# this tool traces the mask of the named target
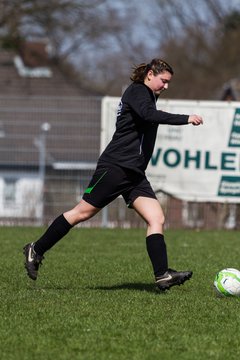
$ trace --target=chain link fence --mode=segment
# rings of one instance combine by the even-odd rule
[[[71,208],[79,202],[95,168],[100,152],[101,118],[101,97],[37,97],[29,96],[27,97],[0,97],[0,220],[1,224],[21,225],[26,224],[37,225],[48,224],[58,215]],[[135,226],[141,226],[143,223],[134,212],[127,209],[122,199],[118,199],[107,208],[81,226],[122,226],[126,227]]]
[[[0,223],[4,225],[22,225],[26,224],[37,225],[49,224],[55,217],[77,204],[86,188],[95,168],[100,152],[101,126],[101,109],[102,97],[11,97],[0,97]],[[225,204],[184,202],[162,193],[158,195],[166,216],[166,228],[219,228],[238,229],[240,225],[240,215],[239,206],[235,204]],[[128,209],[122,199],[118,198],[111,204],[92,219],[79,226],[138,227],[144,226],[143,220],[132,210]],[[111,120],[115,123],[115,117]]]

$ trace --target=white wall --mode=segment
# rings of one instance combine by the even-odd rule
[[[14,217],[29,218],[27,217],[36,218],[41,218],[42,214],[43,205],[42,200],[42,181],[38,178],[25,176],[17,178],[15,174],[15,184],[12,188],[12,191],[15,191],[15,194],[12,193],[12,200],[6,202],[6,192],[7,186],[4,177],[0,177],[0,217]],[[8,175],[5,179],[14,179],[14,177]]]

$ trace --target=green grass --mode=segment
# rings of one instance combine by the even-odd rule
[[[46,360],[50,359],[117,360],[174,360],[239,359],[240,351],[239,329],[240,325],[240,298],[218,298],[213,289],[213,280],[217,271],[226,267],[240,268],[239,255],[239,246],[240,238],[238,232],[216,231],[166,231],[170,267],[182,270],[192,269],[194,273],[193,278],[183,286],[173,288],[168,292],[160,294],[155,291],[150,263],[145,248],[145,230],[74,229],[46,255],[38,280],[34,282],[27,278],[23,264],[22,248],[25,243],[37,238],[41,234],[43,229],[18,227],[2,227],[0,236],[1,255],[1,291],[0,354],[1,360]]]

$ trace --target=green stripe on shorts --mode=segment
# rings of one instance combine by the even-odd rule
[[[107,172],[106,170],[103,174],[97,181],[93,186],[87,188],[85,191],[86,194],[90,194],[94,188],[106,174]]]

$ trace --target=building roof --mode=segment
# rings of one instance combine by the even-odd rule
[[[21,168],[39,167],[41,149],[46,151],[46,164],[57,169],[71,164],[72,168],[80,168],[86,163],[95,163],[99,155],[100,141],[101,109],[101,98],[82,89],[66,77],[51,60],[45,44],[32,43],[24,48],[19,52],[0,50],[0,80],[1,84],[0,91],[0,165],[2,170],[6,168]],[[45,139],[44,150],[41,140],[44,135]]]
[[[19,51],[8,50],[0,49],[0,81],[2,86],[0,88],[0,95],[22,95],[44,96],[48,95],[59,96],[81,96],[98,95],[83,88],[79,84],[75,84],[72,79],[65,75],[55,63],[51,55],[51,49],[48,43],[39,41],[37,42],[28,42],[22,45]]]

